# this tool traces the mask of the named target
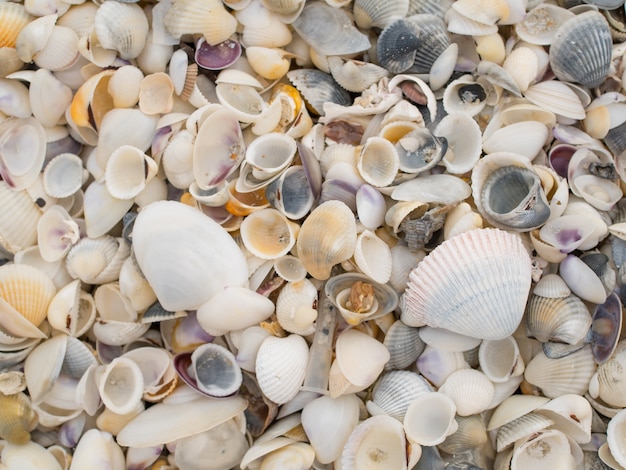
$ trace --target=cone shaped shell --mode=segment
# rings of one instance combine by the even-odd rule
[[[531,281],[531,263],[525,248],[517,235],[495,229],[478,229],[463,233],[444,242],[434,250],[412,271],[404,296],[404,307],[401,320],[412,327],[425,324],[481,339],[501,339],[512,334],[521,321]]]
[[[356,223],[354,215],[345,203],[334,200],[325,202],[313,210],[302,226],[296,243],[298,255],[304,266],[313,277],[321,280],[328,279],[332,267],[337,264],[351,257],[354,253],[356,242]]]

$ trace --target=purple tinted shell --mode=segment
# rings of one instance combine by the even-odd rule
[[[236,41],[229,39],[213,46],[209,44],[202,37],[197,43],[195,53],[195,60],[199,67],[210,70],[221,70],[233,64],[241,55],[242,50],[240,44]]]

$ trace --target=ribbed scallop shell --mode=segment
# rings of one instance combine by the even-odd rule
[[[450,454],[455,454],[470,451],[475,448],[479,447],[486,442],[488,438],[486,432],[485,425],[480,415],[472,415],[467,417],[461,416],[455,417],[458,427],[456,432],[448,437],[438,446],[440,450]]]
[[[416,52],[415,59],[413,64],[409,71],[412,73],[429,73],[434,63],[446,49],[450,44],[450,40],[446,26],[442,19],[434,15],[426,14],[417,14],[406,18],[419,32],[419,39],[420,45]]]
[[[415,61],[416,51],[420,44],[419,35],[419,29],[406,19],[400,19],[385,27],[379,36],[376,48],[378,63],[385,68],[391,73],[397,74],[406,71],[412,67]]]
[[[26,10],[23,4],[11,2],[2,2],[0,5],[0,24],[2,24],[2,28],[0,28],[0,47],[10,47],[14,49],[17,37],[22,29],[34,18],[30,15]]]
[[[612,357],[598,367],[596,380],[598,384],[598,397],[611,406],[620,407],[626,406],[626,396],[624,393],[624,385],[626,382],[626,373],[623,372],[626,370],[626,342],[622,341],[618,345]]]
[[[0,437],[12,444],[24,444],[30,440],[30,431],[37,425],[37,415],[31,407],[30,398],[22,392],[10,395],[0,394]]]
[[[313,210],[301,227],[296,244],[298,256],[309,273],[317,279],[323,280],[329,278],[331,269],[334,265],[348,259],[353,255],[356,244],[356,224],[354,215],[347,205],[339,201],[326,201]]]
[[[340,87],[331,75],[316,69],[299,69],[288,72],[286,75],[289,80],[300,93],[314,112],[320,115],[324,115],[323,105],[327,102],[335,103],[344,106],[348,106],[352,103],[352,99],[347,91]]]
[[[387,331],[383,343],[390,352],[390,358],[388,362],[385,366],[385,370],[403,369],[414,363],[424,350],[426,346],[419,336],[419,330],[414,327],[407,326],[399,320],[396,320]]]
[[[371,85],[378,82],[382,78],[388,76],[388,71],[382,67],[375,64],[354,60],[345,60],[336,56],[330,56],[328,59],[328,64],[332,75],[335,80],[340,86],[349,91],[356,92],[362,92]]]
[[[34,202],[30,196],[26,191],[15,191],[11,189],[5,181],[0,181],[0,245],[9,252],[15,253],[25,248],[35,245],[37,238],[37,225],[42,213],[40,209]]]
[[[209,44],[215,45],[226,40],[235,32],[237,25],[237,20],[226,10],[221,2],[217,0],[200,1],[196,0],[181,0],[173,4],[165,16],[163,22],[168,31],[175,37],[179,37],[185,34],[202,33]]]
[[[556,32],[549,51],[551,69],[560,80],[579,83],[590,88],[596,87],[602,83],[608,74],[611,61],[612,40],[608,23],[601,13],[594,11],[589,11],[576,16],[563,23]]]
[[[496,444],[498,452],[506,448],[517,440],[551,426],[554,422],[549,418],[539,414],[531,412],[519,417],[497,429]]]
[[[314,307],[317,302],[318,294],[317,290],[311,281],[307,279],[303,279],[295,282],[288,282],[281,290],[276,301],[276,312],[277,320],[283,329],[289,332],[299,334],[305,336],[315,332],[315,327],[314,323],[317,317],[317,311]]]
[[[476,229],[458,235],[444,242],[423,259],[411,274],[404,296],[404,308],[401,319],[407,324],[413,326],[427,325],[444,328],[465,335],[483,339],[501,339],[513,333],[522,319],[531,280],[531,261],[518,235],[496,229]]]
[[[68,272],[72,277],[77,278],[88,284],[101,284],[114,281],[118,279],[122,264],[131,251],[128,245],[122,238],[115,238],[109,235],[96,238],[90,238],[86,237],[80,240],[69,252],[66,257],[66,265]]]
[[[493,383],[481,372],[473,369],[462,369],[452,373],[441,386],[438,391],[448,396],[455,402],[458,416],[467,416],[480,413],[488,408],[494,396],[495,391]]]
[[[596,367],[590,347],[586,346],[578,351],[557,359],[550,359],[542,352],[538,353],[526,366],[524,377],[531,384],[541,389],[543,395],[550,398],[569,393],[582,395],[587,391],[590,380],[595,371]]]
[[[373,407],[368,403],[368,408],[372,414],[380,414],[382,411],[390,416],[402,421],[409,405],[415,398],[425,393],[434,391],[432,387],[424,377],[415,372],[404,370],[395,370],[383,374],[376,383],[372,392],[372,399]]]
[[[580,298],[572,294],[563,298],[550,298],[542,297],[532,294],[526,307],[525,317],[526,335],[542,342],[550,341],[563,342],[569,344],[575,344],[583,340],[586,335],[591,324],[591,317],[587,308]]]
[[[56,292],[56,288],[53,282],[47,274],[37,268],[24,264],[7,264],[0,267],[0,296],[35,326],[39,326],[46,317],[49,304]]]
[[[279,338],[272,336],[265,339],[261,345],[258,352],[255,369],[257,380],[262,391],[269,399],[278,404],[284,404],[293,398],[299,391],[304,379],[309,356],[308,345],[302,336],[293,334],[284,338]]]
[[[571,291],[563,279],[557,274],[545,274],[537,283],[533,289],[533,294],[547,298],[564,298],[570,295]]]
[[[353,13],[355,22],[358,27],[364,29],[368,29],[374,27],[384,29],[387,25],[396,20],[405,17],[408,11],[409,5],[409,0],[392,0],[384,2],[380,2],[376,0],[355,0],[353,7]]]

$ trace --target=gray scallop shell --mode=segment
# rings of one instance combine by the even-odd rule
[[[437,16],[443,19],[446,13],[451,7],[453,0],[410,0],[407,16],[425,13]]]
[[[411,402],[420,395],[433,391],[433,388],[423,376],[415,372],[402,370],[385,372],[379,379],[374,387],[372,394],[372,402],[381,410],[402,422],[407,409]]]
[[[604,142],[613,155],[618,156],[623,153],[626,149],[626,122],[625,122],[611,129],[610,129],[604,139]]]
[[[413,66],[408,71],[412,73],[428,73],[436,60],[446,49],[450,44],[450,38],[448,34],[446,26],[442,19],[432,14],[417,14],[406,18],[419,32],[419,45],[417,49]]]
[[[385,366],[385,370],[403,369],[413,364],[424,350],[426,345],[420,338],[418,328],[413,327],[406,325],[398,319],[391,326],[387,332],[383,343],[390,352],[390,359]]]
[[[417,50],[420,44],[419,33],[419,28],[406,19],[401,19],[396,21],[384,28],[378,38],[377,47],[377,53],[378,63],[392,73],[397,74],[406,71],[412,67],[414,63]]]
[[[323,2],[308,2],[300,15],[291,25],[297,32],[310,46],[323,55],[340,55],[351,54],[363,51],[371,47],[368,37],[359,31],[353,23],[345,10],[332,7]]]
[[[526,335],[542,342],[555,341],[571,344],[576,344],[584,339],[591,324],[591,316],[587,308],[580,298],[572,294],[564,298],[546,298],[532,294],[527,304],[525,316]]]
[[[304,98],[317,114],[324,115],[323,106],[325,102],[330,102],[338,104],[342,106],[348,106],[353,102],[349,93],[338,85],[331,75],[316,69],[298,69],[288,72],[286,76],[291,82],[300,92]]]
[[[565,22],[557,31],[549,51],[550,66],[556,77],[563,81],[576,82],[591,88],[598,86],[604,81],[608,74],[611,62],[612,40],[610,29],[608,23],[601,13],[594,11],[589,11],[578,15]]]

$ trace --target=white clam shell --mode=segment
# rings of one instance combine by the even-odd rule
[[[149,26],[147,18],[144,12],[138,5],[130,3],[120,3],[118,4],[102,4],[95,15],[95,30],[101,45],[106,48],[116,50],[121,59],[135,59],[145,47]]]
[[[237,363],[234,355],[226,348],[217,344],[207,343],[196,348],[191,356],[193,374],[200,390],[213,397],[222,397],[230,395],[236,392],[239,388],[243,380],[240,367]]]
[[[512,334],[520,323],[530,284],[530,259],[521,241],[515,234],[493,229],[479,229],[463,233],[446,241],[426,257],[411,274],[409,284],[404,294],[404,308],[400,319],[412,327],[426,325],[445,328],[455,332],[483,339],[500,339]],[[473,271],[481,283],[488,278],[501,286],[491,291],[503,293],[502,299],[495,302],[491,299],[473,295],[475,287],[468,288],[467,294],[460,295],[457,287],[452,288],[452,292],[444,294],[447,284],[455,277],[451,273],[457,271],[462,264],[464,268],[466,282],[474,282],[469,280],[468,273]],[[485,269],[497,269],[498,263],[491,261],[488,268],[479,267],[483,262],[481,252],[489,252],[493,257],[496,249],[500,250],[503,259],[502,266],[506,265],[511,277],[508,279],[494,272],[487,277]],[[486,309],[493,311],[494,322],[490,331],[486,331],[484,322],[478,319],[472,321],[473,312],[480,311],[484,314]],[[435,276],[432,270],[439,271],[438,266],[447,266],[443,271],[450,274],[449,280]],[[468,314],[463,315],[464,321],[460,324],[460,318],[449,312],[459,312],[467,307]],[[447,312],[445,318],[437,312]],[[440,296],[433,292],[443,292]]]
[[[461,352],[444,351],[428,346],[427,345],[417,360],[417,367],[418,371],[437,387],[441,386],[449,375],[460,369],[469,368],[469,364],[465,360]]]
[[[313,307],[317,304],[318,294],[317,289],[309,279],[301,279],[303,280],[292,282],[288,282],[281,290],[276,301],[276,312],[277,320],[283,329],[291,333],[295,333],[305,336],[314,333],[315,329],[314,323],[317,318],[317,309]]]
[[[355,262],[359,270],[367,276],[377,282],[383,284],[387,283],[390,279],[392,267],[392,257],[390,249],[386,242],[380,238],[373,232],[366,230],[358,234],[357,238],[354,255]]]
[[[391,194],[391,198],[398,201],[419,201],[423,203],[450,204],[456,204],[470,196],[471,190],[468,184],[460,178],[456,176],[445,174],[432,174],[418,177],[402,183],[394,188]]]
[[[626,465],[626,453],[623,447],[624,431],[624,418],[626,414],[623,409],[613,417],[609,422],[607,430],[607,443],[612,455],[618,464],[625,468]]]
[[[551,419],[554,423],[552,427],[563,432],[573,439],[578,443],[583,444],[589,442],[591,438],[592,416],[592,409],[588,400],[582,396],[571,394],[567,394],[554,398],[534,411],[536,413],[545,416]]]
[[[503,127],[495,131],[488,139],[483,142],[483,148],[486,153],[490,153],[510,150],[508,149],[515,148],[516,153],[523,155],[530,160],[534,159],[542,148],[548,137],[548,130],[546,126],[539,122],[533,121],[521,121],[516,123]]]
[[[458,429],[458,424],[455,420],[456,408],[454,401],[449,397],[439,392],[429,392],[419,396],[412,401],[408,408],[404,417],[403,424],[404,429],[409,440],[420,445],[429,446],[437,445],[444,441],[447,436],[454,433]]]
[[[158,168],[156,162],[150,157],[137,148],[129,145],[122,145],[113,152],[107,161],[105,172],[105,183],[109,192],[114,198],[123,199],[131,199],[138,195],[145,187],[148,182],[156,175]]]
[[[482,372],[471,369],[461,369],[450,374],[441,386],[438,391],[450,397],[455,402],[457,413],[461,416],[467,416],[479,413],[485,410],[490,404],[494,395],[494,388],[493,384]]]
[[[9,119],[0,124],[0,174],[5,182],[14,190],[25,189],[35,181],[43,166],[45,155],[46,139],[43,127],[35,118],[29,117],[24,119]]]
[[[352,329],[345,331],[338,336],[336,344],[336,361],[342,373],[349,382],[355,386],[364,388],[372,384],[382,371],[384,366],[390,358],[387,348],[379,342],[364,333]]]
[[[241,224],[240,231],[244,246],[254,255],[264,259],[275,259],[285,255],[292,249],[296,242],[296,238],[299,227],[296,223],[292,222],[284,215],[276,209],[270,208],[266,208],[254,212],[245,218]]]
[[[43,170],[43,180],[44,188],[51,197],[60,198],[68,197],[76,193],[87,179],[87,173],[83,166],[83,160],[77,155],[69,153],[61,153],[50,160]]]
[[[309,357],[309,350],[306,341],[300,336],[293,334],[285,338],[269,337],[263,341],[258,352],[255,369],[260,388],[268,398],[278,404],[283,404],[294,398],[303,382]]]
[[[602,304],[606,299],[607,295],[602,283],[597,275],[579,258],[573,255],[568,255],[561,263],[559,267],[559,274],[573,293],[584,300],[598,304]]]
[[[143,209],[136,219],[133,231],[134,253],[141,269],[164,308],[173,311],[197,308],[227,285],[242,286],[247,283],[248,270],[241,250],[225,230],[200,212],[190,207],[176,202],[161,201],[150,204]],[[211,265],[214,276],[204,268]],[[202,241],[209,239],[214,242],[209,245]],[[200,246],[205,248],[201,251],[197,251]]]
[[[481,152],[481,133],[476,121],[465,113],[451,113],[443,118],[437,125],[433,133],[436,137],[444,137],[447,141],[448,149],[443,158],[443,162],[449,173],[456,174],[463,174],[470,170],[479,159]]]
[[[351,432],[358,425],[359,409],[359,403],[355,395],[347,395],[334,398],[327,396],[322,396],[306,404],[302,411],[302,426],[315,451],[317,460],[321,463],[330,463],[338,459]]]
[[[47,261],[52,262],[62,259],[68,253],[71,248],[80,238],[80,230],[78,225],[61,206],[56,205],[49,208],[42,216],[39,221],[37,226],[38,238],[38,245],[42,258]]]
[[[518,346],[516,340],[512,336],[499,340],[484,340],[479,347],[479,363],[482,371],[493,383],[500,383],[508,381],[510,377],[519,375],[523,373],[524,367],[523,359],[520,355]]]
[[[433,348],[443,351],[458,352],[465,352],[477,347],[481,344],[481,340],[460,334],[441,328],[435,328],[427,326],[424,326],[419,329],[419,335],[422,341]]]
[[[67,271],[72,278],[80,280],[88,284],[101,284],[114,281],[118,279],[120,270],[123,262],[129,256],[130,248],[128,244],[121,238],[115,238],[109,235],[96,238],[85,237],[78,241],[70,250],[65,259]]]

